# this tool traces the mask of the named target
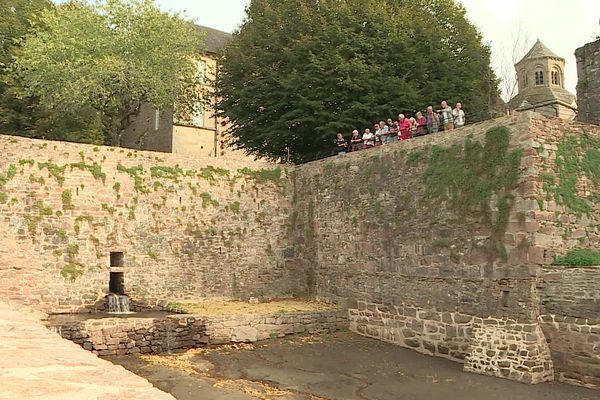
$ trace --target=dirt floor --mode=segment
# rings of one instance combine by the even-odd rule
[[[413,351],[346,332],[315,337],[303,336],[268,341],[253,345],[223,346],[219,348],[199,349],[173,355],[112,357],[108,359],[146,378],[158,388],[170,393],[179,400],[356,400],[556,400],[600,400],[600,391],[562,384],[529,385],[463,372],[461,364],[434,357],[425,356]]]
[[[285,299],[254,303],[229,300],[223,300],[207,299],[202,301],[172,302],[169,303],[169,308],[176,309],[184,313],[212,316],[248,314],[268,314],[329,311],[339,309],[337,305],[314,301],[291,299]]]

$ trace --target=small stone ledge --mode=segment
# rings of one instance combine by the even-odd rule
[[[330,333],[347,328],[348,323],[345,312],[336,310],[316,313],[264,314],[257,315],[251,314],[224,316],[209,316],[180,314],[170,315],[160,318],[106,318],[47,324],[48,328],[60,334],[63,338],[68,339],[99,355],[122,355],[140,353],[160,353],[174,350],[194,348],[212,344],[251,342],[301,333]]]
[[[539,323],[508,323],[504,320],[487,318],[483,320],[483,324],[476,324],[473,329],[469,353],[465,359],[464,370],[469,372],[509,379],[525,383],[535,384],[554,380],[554,370],[549,347]]]

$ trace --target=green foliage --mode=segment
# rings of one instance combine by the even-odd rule
[[[0,47],[0,132],[15,135],[37,138],[84,142],[87,143],[102,142],[101,126],[99,118],[88,110],[82,110],[76,113],[57,113],[40,107],[38,99],[35,95],[24,96],[22,92],[23,82],[19,77],[11,73],[14,68],[13,59],[19,55],[24,39],[35,31],[41,31],[46,28],[40,19],[45,10],[50,10],[54,7],[49,0],[12,0],[0,2],[0,35],[2,45]]]
[[[503,241],[514,199],[512,192],[518,185],[522,152],[519,148],[509,152],[510,131],[505,127],[497,127],[486,132],[484,144],[474,141],[471,136],[466,138],[464,146],[454,145],[448,148],[432,147],[428,165],[423,177],[426,187],[425,200],[432,204],[444,203],[461,218],[472,217],[478,218],[490,229],[489,254],[492,260],[505,255]],[[497,211],[495,218],[492,207],[492,199],[496,199]]]
[[[589,249],[574,249],[570,250],[563,256],[556,256],[553,262],[553,265],[562,266],[600,266],[600,252]]]
[[[213,199],[211,195],[206,192],[204,192],[200,194],[200,196],[202,200],[202,207],[205,208],[210,205],[217,207],[219,206],[219,202],[217,200]]]
[[[7,202],[8,198],[8,194],[4,192],[0,192],[0,204],[5,204]]]
[[[247,18],[226,49],[217,83],[218,108],[233,123],[234,145],[256,155],[278,160],[287,160],[289,149],[292,162],[303,162],[331,154],[335,132],[341,131],[347,134],[353,129],[368,127],[382,118],[395,117],[400,112],[410,115],[430,104],[437,106],[442,99],[467,105],[471,122],[489,117],[489,104],[497,98],[497,80],[490,66],[490,48],[482,43],[482,36],[467,19],[465,9],[454,0],[361,0],[351,1],[329,0],[255,0],[249,4]]]
[[[95,162],[91,165],[87,164],[83,161],[79,162],[70,164],[71,169],[76,168],[82,170],[88,170],[92,175],[95,179],[100,180],[104,183],[106,179],[106,174],[102,170],[101,166]]]
[[[45,217],[49,217],[54,215],[53,210],[49,207],[44,204],[42,200],[37,200],[32,208],[33,213],[24,215],[24,217],[27,223],[28,231],[32,237],[36,233],[38,225],[43,219]]]
[[[212,182],[216,181],[215,176],[216,175],[224,177],[229,176],[229,172],[227,169],[221,168],[216,168],[212,166],[209,165],[209,166],[202,168],[198,174],[198,177],[205,179],[211,182]]]
[[[78,277],[82,276],[85,271],[84,266],[80,263],[76,261],[76,257],[79,252],[79,246],[76,244],[68,244],[66,251],[66,263],[61,270],[61,276],[66,279],[72,282],[76,280]]]
[[[94,219],[92,215],[87,214],[83,214],[78,216],[75,220],[74,226],[74,230],[77,235],[80,233],[80,226],[81,222],[86,222],[90,225],[92,225]]]
[[[228,209],[234,213],[236,214],[240,212],[240,203],[237,201],[234,202],[228,205]]]
[[[112,206],[111,205],[106,203],[102,203],[101,205],[102,209],[108,212],[112,215],[116,212],[116,209]]]
[[[33,167],[35,163],[36,162],[32,159],[22,159],[20,160],[19,161],[19,165],[23,166],[26,165],[30,165],[28,166]]]
[[[6,176],[0,173],[0,189],[4,188],[4,187],[9,181],[13,179],[16,174],[16,168],[15,166],[11,164],[8,168]]]
[[[39,170],[47,169],[50,175],[56,179],[61,187],[65,180],[64,173],[65,173],[66,165],[61,166],[50,162],[43,163],[38,163]]]
[[[7,178],[10,180],[16,176],[17,170],[16,166],[14,164],[10,164],[7,173]]]
[[[143,179],[140,175],[144,170],[142,165],[133,166],[128,168],[119,163],[118,162],[117,169],[118,171],[126,173],[133,177],[134,177],[134,186],[135,190],[139,193],[145,194],[150,193],[150,189],[146,187],[143,183]]]
[[[113,186],[113,190],[114,190],[118,197],[120,197],[119,192],[120,192],[121,184],[120,182],[115,182]]]
[[[557,204],[563,205],[576,214],[588,214],[594,211],[593,204],[599,202],[598,197],[600,185],[600,139],[591,137],[587,131],[579,138],[575,136],[569,136],[559,144],[556,154],[556,176],[548,173],[539,174],[544,182],[543,188],[548,198],[554,199]],[[591,194],[587,199],[579,194],[578,183],[584,175],[592,183]]]
[[[154,248],[149,248],[148,251],[148,255],[151,259],[156,260],[158,260],[159,256],[158,252],[153,249]]]
[[[41,13],[39,25],[35,25],[26,36],[14,63],[14,78],[23,83],[18,89],[21,96],[35,96],[41,108],[57,115],[64,113],[72,116],[85,111],[101,121],[104,144],[120,145],[122,134],[139,112],[142,104],[150,104],[159,109],[166,109],[177,103],[178,113],[190,113],[201,99],[200,80],[194,60],[198,59],[202,48],[202,37],[191,22],[161,11],[152,0],[115,0],[111,1],[74,1],[58,5]]]
[[[163,178],[167,179],[178,180],[179,176],[185,172],[177,164],[175,167],[161,166],[155,166],[150,168],[152,178]]]
[[[77,263],[66,263],[61,270],[61,276],[69,281],[73,282],[79,278],[85,272],[85,268],[81,264]]]
[[[450,247],[450,241],[447,239],[438,239],[433,242],[433,246],[436,248],[446,248]]]
[[[63,210],[69,210],[74,208],[72,202],[73,198],[73,194],[71,189],[68,189],[63,191],[61,196],[62,200],[62,204]]]
[[[238,169],[238,173],[244,176],[248,179],[253,179],[257,183],[262,184],[270,182],[280,187],[284,187],[286,183],[286,179],[282,177],[282,172],[281,168],[269,169],[253,170],[247,167],[241,168],[243,169]]]
[[[144,169],[142,165],[139,165],[127,168],[120,163],[118,163],[117,168],[118,171],[127,173],[128,174],[132,176],[138,176]]]

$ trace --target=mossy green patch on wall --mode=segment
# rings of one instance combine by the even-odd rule
[[[540,174],[544,183],[543,188],[548,200],[553,200],[558,204],[564,206],[571,212],[575,214],[588,214],[594,211],[594,203],[600,202],[600,138],[594,138],[585,131],[580,137],[573,135],[567,136],[565,140],[558,144],[558,150],[556,151],[555,172],[547,172]],[[584,176],[589,183],[587,189],[587,195],[581,185]]]
[[[468,135],[463,146],[455,145],[445,148],[433,146],[423,178],[426,187],[425,200],[432,208],[444,204],[460,218],[477,217],[489,230],[491,235],[488,244],[490,262],[499,257],[506,258],[506,251],[503,243],[511,209],[514,204],[514,192],[519,182],[522,149],[509,150],[510,132],[507,127],[497,127],[487,131],[483,145]]]

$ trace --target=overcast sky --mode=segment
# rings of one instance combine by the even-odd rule
[[[520,27],[532,46],[538,38],[552,50],[566,60],[565,80],[567,89],[574,94],[577,81],[576,67],[574,53],[575,49],[591,41],[600,34],[600,0],[458,0],[466,7],[470,20],[481,30],[485,41],[492,46],[494,68],[499,72],[502,59],[508,58],[504,53],[514,43],[516,33]],[[235,30],[244,19],[246,6],[250,0],[156,0],[166,10],[185,11],[200,24],[229,32]]]

